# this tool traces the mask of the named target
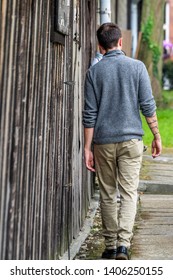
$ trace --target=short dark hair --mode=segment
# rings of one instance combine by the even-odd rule
[[[117,46],[119,40],[122,36],[121,30],[120,29],[118,25],[113,23],[104,23],[98,28],[97,33],[97,38],[99,43],[105,50],[110,49],[116,46]]]

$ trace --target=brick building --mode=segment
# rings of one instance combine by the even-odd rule
[[[167,0],[165,4],[165,15],[164,28],[163,26],[164,32],[164,45],[166,53],[169,57],[173,57],[173,0]]]

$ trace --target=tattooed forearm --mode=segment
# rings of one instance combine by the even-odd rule
[[[156,113],[151,117],[146,117],[146,120],[151,131],[154,136],[155,140],[156,139],[160,138],[160,134],[158,126],[157,116]]]

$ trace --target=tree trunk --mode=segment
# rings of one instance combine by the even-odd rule
[[[153,91],[153,95],[154,95],[157,101],[161,100],[162,86],[161,82],[162,78],[162,52],[163,32],[164,12],[164,8],[165,0],[143,0],[141,26],[142,36],[139,48],[138,59],[142,60],[145,64],[149,73],[150,78]]]

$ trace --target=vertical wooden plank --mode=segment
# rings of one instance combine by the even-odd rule
[[[1,18],[1,24],[2,30],[1,28],[0,55],[0,91],[0,180],[1,184],[0,193],[0,228],[4,228],[4,229],[3,233],[1,230],[0,235],[0,253],[1,259],[5,259],[5,250],[6,238],[7,226],[6,221],[7,221],[6,217],[7,213],[6,206],[7,204],[8,206],[7,189],[9,190],[9,184],[7,184],[7,173],[6,169],[7,165],[7,158],[8,142],[6,142],[5,134],[5,130],[6,122],[5,115],[9,113],[6,110],[6,99],[5,92],[7,87],[7,83],[5,83],[4,78],[7,74],[7,62],[8,58],[5,54],[5,42],[9,40],[9,35],[7,38],[5,31],[6,25],[6,21],[8,17],[8,8],[10,9],[11,2],[7,8],[7,4],[4,0],[2,3]],[[7,122],[7,128],[9,124]],[[6,130],[6,135],[7,133],[7,129]],[[10,100],[9,97],[8,100]]]
[[[27,247],[26,254],[26,259],[33,259],[37,258],[36,250],[38,252],[38,238],[36,238],[36,231],[37,233],[37,237],[39,232],[38,227],[38,222],[37,201],[39,194],[39,184],[37,180],[38,160],[38,145],[39,141],[38,122],[37,114],[39,101],[39,95],[44,93],[39,93],[39,62],[41,43],[41,35],[40,37],[41,23],[40,14],[42,10],[42,6],[40,1],[38,2],[32,1],[30,10],[31,14],[30,19],[30,31],[31,35],[30,46],[29,69],[29,79],[28,100],[27,107],[28,113],[27,124],[26,129],[28,137],[26,139],[26,149],[27,153],[26,164],[26,182],[28,193],[28,225],[26,226],[25,237]]]
[[[4,108],[4,112],[2,111],[2,123],[4,123],[4,127],[2,129],[2,134],[4,137],[4,141],[0,142],[5,146],[1,147],[3,153],[2,165],[3,164],[2,170],[4,179],[2,189],[8,191],[8,194],[12,193],[12,203],[14,206],[14,195],[15,191],[10,189],[10,183],[11,179],[10,177],[11,157],[11,153],[13,136],[13,119],[15,96],[15,89],[14,85],[16,76],[15,65],[17,58],[15,51],[16,51],[16,43],[17,39],[15,35],[17,30],[18,23],[15,19],[16,14],[17,10],[17,1],[10,1],[6,10],[6,26],[6,30],[3,30],[3,32],[6,32],[4,38],[4,55],[3,53],[4,62],[2,66],[3,68],[3,87],[2,91],[4,95],[3,96],[3,102],[5,106]],[[4,232],[4,240],[3,244],[4,248],[3,253],[4,258],[6,257],[5,253],[5,249],[6,245],[9,245],[10,240],[8,240],[7,233],[7,223],[8,219],[7,218],[8,204],[8,200],[4,200],[5,204],[4,211],[6,208],[5,223],[3,226]],[[12,247],[8,250],[11,254]],[[6,51],[9,50],[9,52]]]
[[[28,57],[28,45],[29,23],[28,11],[30,10],[30,1],[25,2],[21,3],[18,0],[18,14],[19,22],[18,26],[17,47],[16,75],[15,88],[16,92],[14,121],[13,128],[14,137],[13,146],[11,176],[11,188],[15,193],[13,210],[11,212],[15,214],[13,218],[9,213],[9,235],[13,227],[13,240],[10,242],[16,245],[13,249],[13,254],[10,258],[18,259],[23,258],[23,239],[24,235],[23,232],[25,227],[24,218],[25,213],[26,209],[26,203],[25,196],[26,188],[24,172],[25,170],[25,142],[26,140],[25,135],[26,119],[27,115],[26,108],[27,101],[28,79],[28,69],[27,65]],[[14,161],[17,164],[13,164]]]

